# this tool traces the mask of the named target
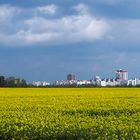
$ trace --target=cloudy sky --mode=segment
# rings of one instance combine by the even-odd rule
[[[28,81],[40,80],[53,82],[55,80],[66,79],[67,73],[75,73],[78,79],[89,79],[96,75],[100,75],[102,78],[107,77],[114,77],[116,69],[127,69],[129,72],[129,77],[140,77],[140,62],[139,64],[140,56],[140,0],[73,0],[28,0],[27,2],[24,0],[0,0],[0,75],[13,76],[24,78]]]

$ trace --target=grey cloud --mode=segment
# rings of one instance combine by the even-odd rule
[[[27,18],[26,17],[20,18],[16,20],[16,27],[15,25],[14,27],[15,23],[9,18],[10,12],[9,10],[8,14],[4,15],[4,17],[9,19],[9,28],[8,26],[6,27],[4,31],[0,32],[0,38],[1,36],[0,42],[1,44],[5,44],[10,46],[14,46],[16,45],[21,46],[32,45],[38,43],[45,44],[64,43],[69,43],[86,41],[89,42],[94,42],[92,41],[103,39],[105,35],[109,28],[109,26],[107,22],[103,19],[98,19],[90,14],[87,9],[89,8],[84,4],[80,4],[74,8],[79,12],[75,15],[73,15],[63,16],[58,18],[52,19],[43,16],[37,15],[29,14],[33,16],[31,16]],[[48,13],[54,14],[56,9],[56,5],[46,5],[48,6],[40,7],[36,7],[30,10],[22,9],[22,13],[29,11],[32,12],[36,10],[37,9],[41,11],[42,12],[50,12]],[[17,10],[20,8],[9,6],[5,8],[0,10],[7,12],[7,8],[11,9],[11,12],[13,9],[13,13]],[[6,30],[10,30],[10,24],[14,25],[12,26],[14,31],[9,34]],[[12,14],[11,19],[14,15]],[[0,22],[5,23],[5,21]],[[3,23],[3,28],[5,25]],[[18,16],[20,17],[20,13]]]
[[[34,14],[35,11],[38,10],[41,12],[46,12],[51,14],[55,14],[58,6],[52,4],[41,7],[35,7],[31,9],[26,9],[12,6],[8,5],[0,5],[0,44],[4,44],[4,45],[13,47],[14,46],[26,46],[40,44],[44,45],[59,44],[85,42],[103,41],[105,40],[116,43],[120,42],[121,43],[140,43],[139,39],[140,33],[140,19],[105,19],[101,17],[100,18],[95,16],[91,13],[89,7],[86,5],[81,3],[77,5],[70,8],[77,11],[77,14],[70,15],[53,18],[49,18],[45,16],[38,14]],[[25,15],[29,14],[29,16],[25,16],[22,17],[21,13],[26,13]]]

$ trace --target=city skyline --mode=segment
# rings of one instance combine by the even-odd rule
[[[99,75],[102,77],[114,77],[114,70],[121,68],[129,71],[129,77],[140,77],[140,71],[139,61],[140,57],[140,43],[139,39],[140,33],[140,1],[136,0],[133,1],[129,0],[86,0],[88,1],[78,0],[73,1],[55,0],[48,1],[40,0],[35,1],[33,0],[28,0],[28,2],[15,0],[1,0],[0,3],[0,75],[20,77],[25,79],[30,82],[38,80],[42,81],[46,80],[52,82],[57,79],[64,79],[68,72],[72,72],[82,79],[88,79],[95,75]]]
[[[49,86],[58,87],[89,87],[135,87],[133,86],[139,87],[140,85],[140,78],[136,77],[129,79],[128,76],[128,71],[126,70],[120,69],[115,71],[115,77],[111,78],[105,77],[103,78],[99,76],[95,76],[94,78],[88,79],[78,79],[74,73],[71,73],[67,74],[67,78],[66,79],[56,80],[52,83],[50,83],[47,81],[33,81],[32,84],[33,86],[38,87],[51,87]]]

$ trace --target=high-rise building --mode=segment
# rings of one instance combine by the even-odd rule
[[[68,74],[67,77],[68,82],[69,81],[73,80],[77,80],[76,79],[74,74]]]
[[[119,81],[124,81],[128,80],[128,72],[125,70],[120,69],[116,71],[116,80]]]

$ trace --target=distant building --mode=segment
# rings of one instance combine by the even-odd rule
[[[54,85],[60,86],[71,85],[76,85],[77,83],[77,81],[75,80],[58,80],[60,81],[55,81]]]
[[[91,85],[92,83],[92,81],[90,80],[79,80],[75,83],[77,83],[77,85]]]
[[[101,86],[105,87],[106,86],[116,86],[120,84],[114,79],[107,78],[109,79],[102,79],[101,82]]]
[[[74,74],[68,74],[67,77],[68,82],[69,81],[73,80],[77,80],[76,79]]]
[[[135,86],[140,85],[140,80],[137,78],[132,79],[128,80],[127,85],[130,86]]]
[[[106,85],[106,80],[103,79],[101,82],[101,86],[105,87]]]
[[[116,73],[116,80],[119,81],[127,81],[128,79],[128,72],[125,70],[119,69],[121,70],[117,70]]]
[[[39,81],[35,81],[31,84],[33,84],[33,86],[38,86],[36,87],[43,86],[49,86],[50,84],[50,83],[43,81],[45,82]]]
[[[99,76],[95,76],[94,80],[96,84],[96,85],[100,86],[101,84],[101,78]]]

